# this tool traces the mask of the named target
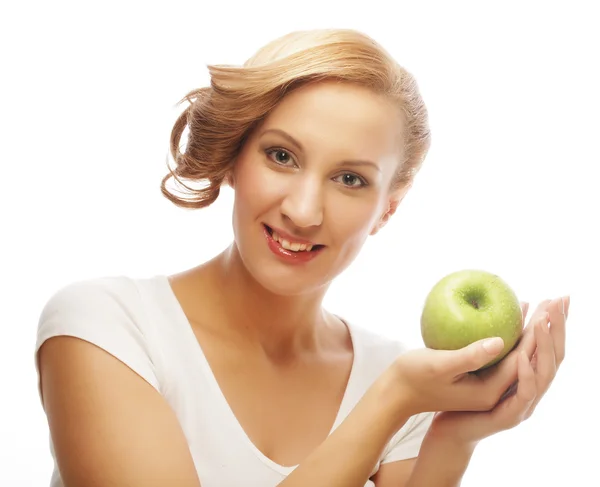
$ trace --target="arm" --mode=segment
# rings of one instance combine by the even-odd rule
[[[200,483],[185,437],[173,412],[157,390],[125,364],[101,348],[84,340],[68,336],[58,336],[46,340],[39,350],[40,383],[43,402],[49,425],[57,462],[65,487],[106,487],[123,484],[132,487],[174,485],[181,487],[199,487]],[[279,485],[290,487],[310,485],[316,487],[363,487],[392,437],[411,416],[419,412],[455,408],[474,410],[488,404],[489,398],[504,391],[513,380],[502,386],[507,379],[474,380],[463,372],[476,369],[489,361],[491,352],[478,342],[458,351],[442,352],[423,349],[403,354],[375,382],[340,426]],[[49,307],[45,323],[62,322],[61,329],[67,328],[106,342],[107,337],[89,332],[97,327],[79,328],[81,303],[76,307],[57,305]],[[121,326],[113,328],[111,338],[120,332],[119,339],[128,340],[127,319]],[[98,306],[98,295],[93,295],[92,305]]]
[[[504,343],[496,341],[493,348],[483,346],[483,340],[457,351],[435,351],[427,349],[416,350],[403,354],[379,377],[336,431],[279,485],[283,487],[299,487],[309,485],[316,487],[363,487],[369,478],[387,445],[409,418],[424,411],[451,409],[485,410],[489,408],[488,404],[497,400],[514,379],[512,370],[508,367],[503,368],[500,373],[483,380],[470,376],[467,371],[476,370],[501,350]],[[414,458],[409,460],[393,461],[383,465],[372,479],[378,487],[406,487],[415,466]],[[436,447],[432,453],[427,453],[424,461],[426,470],[436,460],[440,450]],[[448,471],[456,466],[454,457],[448,464]],[[421,479],[420,472],[415,481]],[[446,477],[453,474],[445,472]]]
[[[391,391],[386,392],[385,382],[381,381],[368,391],[357,407],[334,433],[304,462],[283,482],[278,485],[282,487],[293,487],[306,485],[317,486],[363,487],[367,481],[385,446],[390,440],[392,435],[401,428],[408,418],[399,419],[393,416],[402,408],[399,398],[395,398]],[[377,487],[458,487],[466,470],[474,450],[476,443],[468,444],[453,442],[454,438],[434,435],[431,430],[426,435],[417,458],[395,461],[382,465],[372,479]],[[390,399],[397,403],[393,408]]]
[[[444,412],[437,415],[425,438],[412,475],[406,487],[423,487],[427,486],[454,487],[459,486],[474,450],[479,441],[500,431],[505,431],[516,426],[531,415],[537,404],[549,387],[564,356],[565,328],[569,299],[559,299],[543,301],[534,312],[527,330],[518,346],[504,361],[504,366],[510,367],[511,360],[517,370],[517,388],[506,395],[489,411],[471,412]],[[527,304],[522,312],[525,317],[527,309]]]
[[[393,462],[382,465],[377,473],[373,478],[376,487],[457,487],[461,485],[461,481],[475,448],[475,444],[468,445],[455,443],[449,438],[440,437],[433,439],[430,431],[425,437],[417,458]]]
[[[381,465],[376,475],[372,479],[377,487],[458,487],[467,468],[477,442],[457,442],[454,437],[438,433],[434,425],[429,425],[425,433],[421,427],[417,433],[423,438],[417,457],[408,459],[388,462]]]
[[[47,416],[58,465],[65,487],[106,487],[116,485],[135,487],[163,487],[168,484],[183,487],[201,487],[187,443],[174,414],[161,396],[154,388],[127,366],[104,350],[83,340],[65,335],[48,339],[39,350],[39,358],[43,404]],[[377,381],[346,419],[327,440],[281,483],[282,487],[306,486],[349,487],[363,487],[371,473],[387,443],[406,420],[397,417],[398,405],[391,400],[398,395],[386,381]]]
[[[475,448],[475,444],[470,445],[453,443],[451,439],[442,439],[435,440],[426,436],[412,473],[406,487],[427,487],[431,486],[442,487],[457,487],[461,485],[461,482]]]
[[[533,314],[528,329],[517,347],[504,361],[504,367],[510,367],[511,360],[517,370],[517,388],[504,397],[489,411],[473,412],[443,412],[436,417],[425,438],[413,472],[406,487],[423,487],[432,485],[443,487],[454,487],[459,486],[476,446],[481,440],[498,432],[513,428],[532,414],[533,410],[551,383],[564,356],[565,325],[569,301],[561,298],[552,301],[548,300],[541,303]],[[524,304],[523,317],[527,314],[528,305]]]
[[[281,483],[279,487],[304,487],[308,485],[315,487],[364,487],[388,442],[410,417],[398,417],[398,411],[403,410],[397,385],[383,376],[380,380],[376,381],[359,402],[355,408],[335,431]]]
[[[58,465],[65,487],[105,487],[117,485],[152,487],[175,485],[179,487],[201,487],[187,443],[174,414],[166,402],[154,388],[132,370],[110,354],[86,341],[68,336],[60,336],[47,340],[40,349],[39,356],[43,405],[46,413]]]
[[[376,487],[408,487],[408,481],[414,469],[416,461],[416,457],[411,459],[401,460],[388,463],[381,465],[379,469],[372,479]]]

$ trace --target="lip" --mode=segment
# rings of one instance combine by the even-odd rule
[[[263,230],[269,250],[281,260],[289,264],[293,264],[297,265],[306,263],[316,258],[322,251],[325,247],[321,247],[315,250],[294,252],[283,248],[279,243],[275,241],[268,230],[266,225],[263,225]],[[279,233],[276,229],[272,229],[276,232]]]
[[[317,245],[317,243],[288,234],[284,231],[276,227],[270,225],[262,224],[268,227],[275,232],[282,238],[291,242],[309,245]]]

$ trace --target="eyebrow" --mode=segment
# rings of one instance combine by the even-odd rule
[[[279,135],[287,140],[298,148],[302,152],[304,152],[304,149],[301,143],[289,134],[283,130],[275,128],[271,128],[263,131],[260,135],[261,137],[268,133],[274,133]],[[342,164],[353,166],[370,166],[377,170],[377,171],[381,172],[381,168],[375,163],[371,161],[367,160],[344,160]]]

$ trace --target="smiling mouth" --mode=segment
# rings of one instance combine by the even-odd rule
[[[289,241],[285,239],[280,236],[271,228],[268,225],[264,224],[265,229],[273,239],[273,240],[279,244],[282,248],[291,252],[315,252],[325,247],[324,245],[318,244],[308,244]]]

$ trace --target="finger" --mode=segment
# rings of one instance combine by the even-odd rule
[[[489,380],[491,389],[503,388],[504,394],[503,398],[511,392],[505,390],[513,384],[517,376],[517,362],[518,356],[521,351],[525,351],[530,359],[533,357],[536,347],[536,342],[534,332],[532,326],[527,326],[524,330],[515,347],[508,353],[506,357],[495,366],[478,372],[478,376],[482,379]],[[523,311],[523,321],[525,319],[529,304],[523,301],[520,306]],[[546,305],[540,304],[535,312],[539,315],[540,311]]]
[[[479,376],[486,381],[486,394],[497,397],[500,403],[515,394],[518,374],[518,364],[521,353],[524,352],[530,361],[534,360],[537,346],[536,337],[534,332],[535,326],[530,325],[525,331],[518,345],[494,368],[488,371],[484,370]],[[502,394],[498,397],[499,391]]]
[[[537,368],[536,377],[537,385],[547,387],[556,374],[556,364],[555,349],[553,339],[549,329],[549,315],[547,312],[536,324],[534,328],[537,347],[536,353],[537,359]]]
[[[535,339],[532,333],[528,333],[528,335],[524,340],[525,347],[515,349],[508,354],[496,367],[490,369],[488,373],[485,369],[483,374],[478,374],[485,383],[484,393],[481,393],[491,401],[501,402],[512,396],[516,391],[516,387],[518,376],[518,364],[520,353],[525,352],[529,358],[529,350],[535,348]],[[530,334],[533,339],[529,339]],[[531,341],[532,345],[528,345]]]
[[[530,317],[529,321],[528,326],[535,324],[536,321],[540,318],[543,313],[547,312],[549,306],[552,300],[551,299],[547,299],[545,300],[540,302]]]
[[[521,352],[525,352],[529,360],[532,361],[532,368],[534,368],[533,363],[537,363],[536,353],[537,343],[535,332],[535,324],[544,320],[547,313],[544,309],[546,309],[551,301],[547,300],[539,304],[534,313],[518,344],[498,365],[495,370],[490,371],[490,388],[494,389],[501,388],[504,392],[501,399],[503,400],[514,394],[514,386],[518,370],[518,360]],[[537,321],[533,321],[535,317]]]
[[[510,381],[515,379],[517,371],[517,364],[516,360],[520,351],[525,350],[530,359],[533,355],[536,347],[535,338],[532,327],[528,326],[523,329],[522,334],[516,345],[499,364],[495,367],[483,370],[479,374],[480,378],[485,378],[489,376],[496,376],[501,375],[506,377],[509,376],[513,377]],[[547,306],[550,301],[550,299],[539,304],[532,316],[539,316]],[[529,307],[529,303],[521,301],[522,319],[524,323]]]
[[[518,385],[518,381],[515,380],[510,386],[503,394],[498,402],[499,403],[500,403],[511,397],[516,393]]]
[[[530,416],[548,389],[553,380],[556,375],[557,368],[553,338],[548,328],[549,321],[546,314],[546,318],[535,324],[535,333],[537,344],[537,349],[536,353],[537,361],[535,369],[536,385],[537,392],[535,401],[531,405],[526,417]]]
[[[518,409],[521,411],[526,411],[535,399],[537,394],[536,383],[536,377],[526,353],[521,351],[518,361],[518,383],[516,395],[514,396],[519,405]]]
[[[550,321],[550,333],[553,339],[554,349],[557,365],[559,366],[564,359],[565,353],[566,320],[568,309],[570,302],[570,296],[564,297],[553,300],[548,310]]]
[[[504,349],[504,340],[500,337],[493,337],[480,340],[473,343],[456,351],[450,351],[447,355],[447,363],[445,365],[448,370],[452,372],[453,376],[457,376],[478,370],[486,365],[498,355]]]
[[[536,347],[536,342],[533,327],[528,326],[523,333],[517,344],[499,363],[492,367],[477,372],[478,377],[488,382],[488,387],[492,390],[496,390],[500,389],[508,393],[506,389],[512,385],[516,380],[517,376],[517,362],[520,351],[525,351],[530,359],[533,357]]]
[[[515,357],[523,350],[526,352],[530,360],[531,360],[536,349],[536,341],[534,331],[533,329],[536,322],[540,320],[543,316],[551,302],[551,300],[544,300],[538,304],[538,305],[531,316],[528,324],[524,330],[522,336],[514,350],[513,350]]]
[[[516,393],[494,409],[492,413],[494,421],[498,423],[501,428],[506,429],[512,428],[518,424],[524,419],[526,414],[536,397],[536,387],[535,374],[530,365],[529,359],[525,352],[520,352],[518,358],[518,383]]]
[[[511,353],[514,354],[516,361],[516,357],[521,351],[525,351],[529,359],[532,358],[536,348],[536,343],[534,331],[531,320],[530,323],[524,330],[519,342],[515,348]],[[538,315],[539,320],[540,315]]]
[[[537,353],[538,352],[534,353],[530,361],[531,366],[535,373],[537,370],[537,362],[538,358]]]

